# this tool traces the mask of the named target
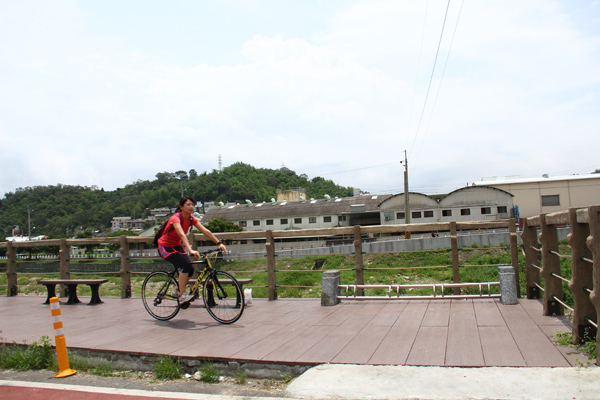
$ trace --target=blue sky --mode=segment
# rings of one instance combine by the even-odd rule
[[[589,173],[600,167],[597,148],[600,143],[600,1],[440,1],[367,0],[363,1],[25,1],[0,3],[0,195],[27,186],[66,184],[102,187],[110,191],[140,179],[154,179],[156,172],[194,169],[199,172],[216,170],[220,154],[224,166],[240,161],[262,168],[286,167],[310,177],[320,176],[374,193],[402,193],[404,150],[408,152],[411,191],[430,193],[447,192],[487,176],[553,176]]]

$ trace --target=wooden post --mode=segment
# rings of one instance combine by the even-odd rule
[[[188,236],[188,241],[192,249],[198,251],[198,243],[194,234],[193,233],[189,233]]]
[[[537,299],[541,297],[540,290],[537,285],[541,285],[540,270],[532,266],[534,265],[539,265],[539,253],[533,248],[538,248],[541,246],[538,242],[537,233],[537,227],[534,225],[529,225],[527,220],[525,218],[521,235],[523,243],[523,252],[525,256],[526,293],[527,299]]]
[[[456,221],[451,221],[450,224],[451,246],[451,254],[453,274],[453,283],[460,283],[460,275],[459,268],[460,268],[459,261],[458,248],[457,231],[457,226]],[[454,291],[454,295],[461,295],[461,288],[455,286]]]
[[[544,280],[544,290],[543,315],[547,316],[552,315],[564,315],[564,307],[558,302],[553,299],[554,296],[563,302],[563,297],[562,280],[551,275],[554,274],[561,276],[560,264],[560,260],[558,256],[552,252],[558,253],[558,238],[556,225],[551,225],[546,223],[546,214],[540,214],[540,225],[541,229],[540,240],[542,244],[542,267],[541,274]]]
[[[353,230],[354,238],[355,261],[356,279],[356,285],[364,285],[364,277],[363,262],[362,249],[361,226],[359,225],[355,225]],[[363,296],[365,291],[361,288],[357,288],[357,296]]]
[[[590,295],[590,299],[596,310],[596,321],[600,321],[600,206],[592,206],[588,208],[589,218],[589,223],[590,235],[587,240],[587,245],[593,256],[593,290]],[[596,341],[596,364],[600,366],[600,330],[597,330]]]
[[[266,241],[267,263],[268,285],[268,300],[277,300],[277,285],[276,272],[275,251],[275,247],[273,233],[271,229],[266,232]]]
[[[122,281],[122,287],[121,298],[131,298],[131,287],[130,264],[130,253],[129,244],[126,236],[120,236],[120,250],[121,260],[120,273]]]
[[[7,297],[16,296],[18,293],[17,269],[16,258],[16,250],[11,241],[7,241],[7,272],[6,270],[7,278]]]
[[[591,330],[592,325],[588,323],[585,318],[588,317],[594,321],[596,312],[589,295],[585,288],[591,289],[593,286],[593,270],[590,264],[584,261],[583,258],[592,259],[592,253],[586,245],[586,241],[590,231],[587,223],[578,223],[577,218],[577,209],[571,208],[569,211],[569,218],[570,232],[568,236],[568,242],[572,250],[572,277],[569,283],[569,287],[573,295],[574,304],[573,321],[573,344],[580,344]]]
[[[516,226],[516,221],[514,218],[510,218],[509,221],[510,250],[511,258],[511,264],[514,269],[516,290],[517,298],[521,298],[520,285],[520,276],[519,269],[518,250],[517,235]]]
[[[59,252],[60,278],[63,279],[70,279],[70,252],[71,246],[67,244],[66,239],[61,239],[60,244]],[[60,297],[66,297],[66,285],[60,285]]]

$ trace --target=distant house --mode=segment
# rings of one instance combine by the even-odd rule
[[[146,222],[149,220],[145,219],[133,219],[130,217],[113,217],[113,220],[111,222],[111,232],[122,230],[128,230],[136,232],[142,231]]]

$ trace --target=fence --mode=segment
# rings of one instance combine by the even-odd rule
[[[364,285],[363,242],[365,237],[388,236],[395,234],[403,236],[405,232],[417,233],[424,232],[450,232],[451,265],[442,267],[452,269],[452,284],[460,283],[460,272],[458,238],[458,231],[479,231],[485,229],[509,229],[511,264],[515,270],[515,284],[519,294],[518,253],[516,229],[514,218],[509,220],[435,223],[429,224],[415,224],[384,226],[360,226],[337,228],[304,230],[220,233],[215,234],[219,239],[226,242],[235,242],[251,240],[264,241],[267,264],[267,284],[269,300],[277,300],[276,240],[276,239],[307,238],[325,236],[353,238],[355,281],[357,285]],[[0,247],[7,247],[7,273],[8,297],[18,294],[17,277],[17,253],[24,248],[40,246],[59,246],[59,270],[61,279],[69,279],[71,272],[70,246],[79,246],[107,244],[120,244],[120,262],[118,272],[121,276],[121,297],[126,298],[131,296],[132,253],[129,245],[152,242],[153,237],[129,237],[123,236],[111,238],[61,239],[25,242],[0,242]],[[191,247],[198,248],[206,239],[202,234],[194,233],[189,235]],[[460,294],[461,290],[457,285],[454,289],[454,294]],[[364,293],[360,287],[356,294],[361,297]],[[61,294],[63,297],[65,288],[61,288]],[[277,243],[283,247],[283,243]]]
[[[526,284],[527,298],[540,298],[543,291],[543,315],[564,315],[565,307],[572,312],[573,326],[573,342],[578,343],[596,336],[596,347],[598,351],[598,319],[600,315],[600,206],[595,205],[587,208],[575,208],[565,211],[527,218],[524,222],[521,237],[523,241],[523,252],[526,258]],[[569,225],[570,231],[567,240],[571,250],[571,255],[559,253],[559,243],[556,232],[560,225]],[[573,308],[566,303],[563,288],[572,292]],[[570,260],[569,268],[563,268],[566,273],[561,272],[561,260]],[[597,350],[597,362],[600,358]]]

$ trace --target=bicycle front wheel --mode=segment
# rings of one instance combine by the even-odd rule
[[[203,300],[208,313],[217,321],[224,324],[230,324],[236,322],[242,315],[244,308],[244,296],[240,284],[231,274],[221,271],[215,271],[206,278],[203,288]]]
[[[171,275],[163,271],[156,271],[149,274],[143,282],[141,294],[144,306],[148,313],[156,319],[164,321],[172,319],[177,314],[180,309],[178,299],[178,283]]]

